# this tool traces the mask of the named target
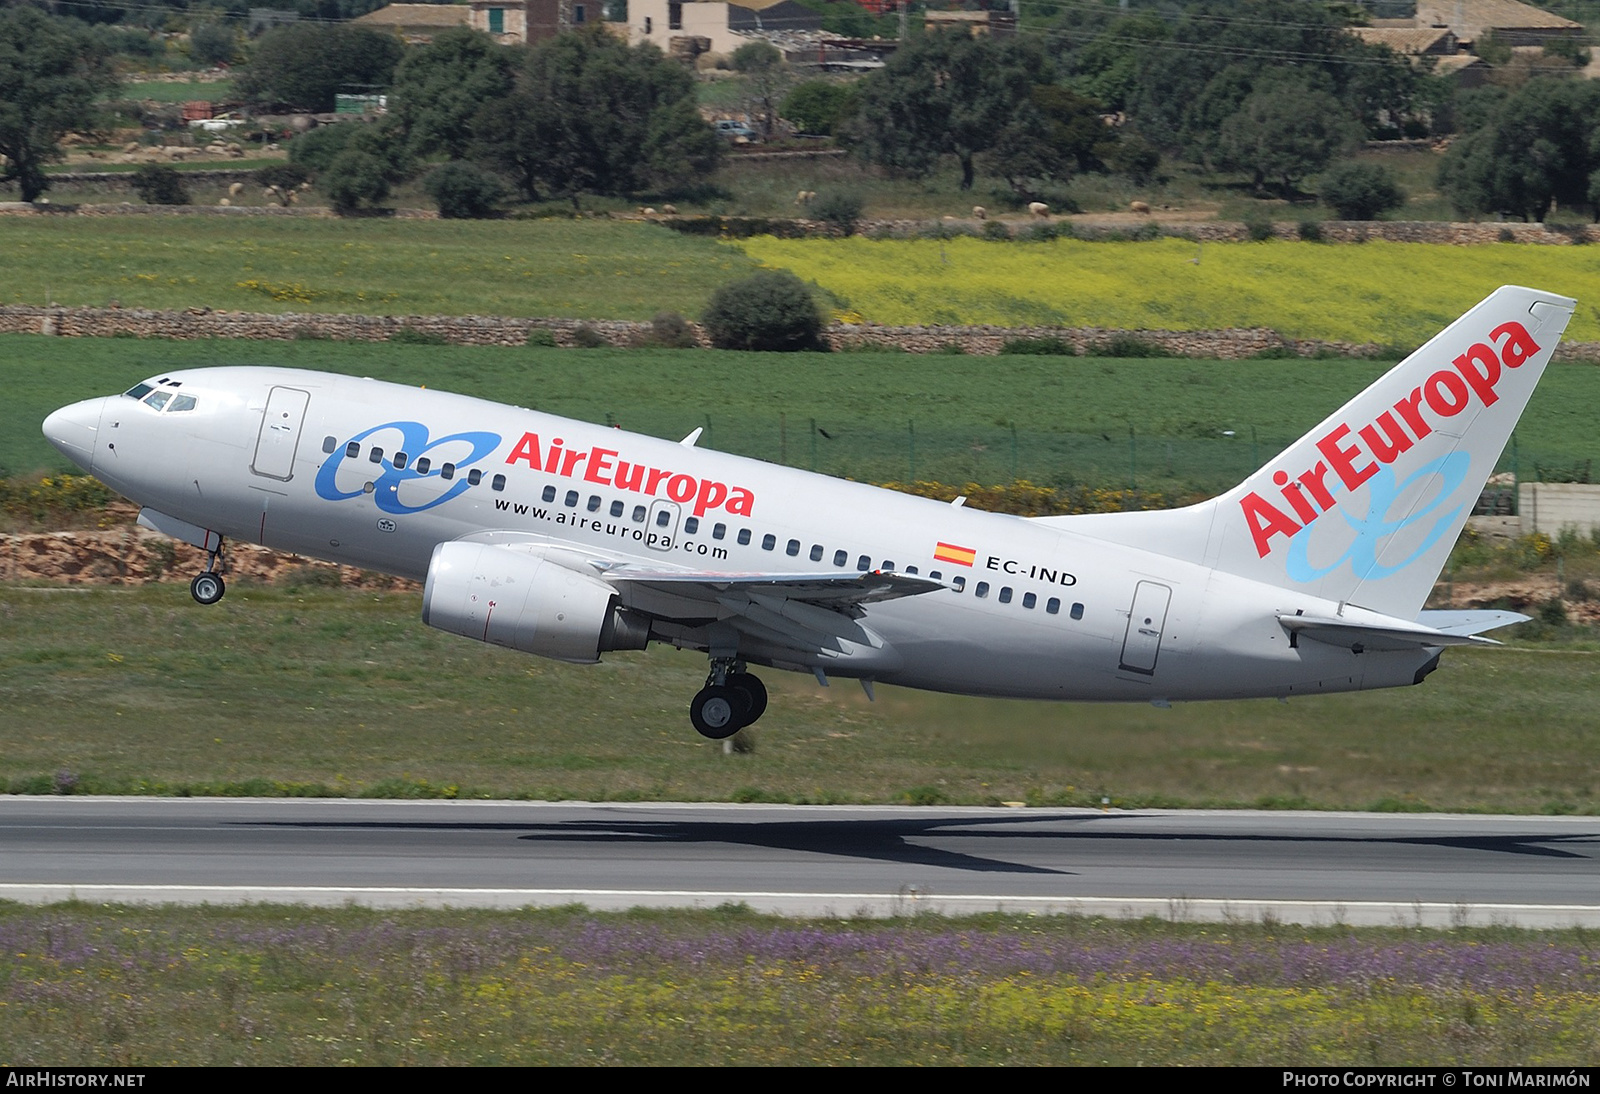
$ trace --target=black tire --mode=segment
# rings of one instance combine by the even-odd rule
[[[191,582],[190,591],[194,600],[203,605],[215,604],[222,599],[226,591],[226,585],[221,575],[207,570],[195,576]]]
[[[741,692],[746,696],[748,711],[744,724],[748,726],[756,722],[764,713],[768,704],[768,692],[759,677],[749,672],[741,672],[728,675],[726,685]]]
[[[720,740],[731,736],[746,724],[747,700],[746,693],[727,686],[709,686],[699,691],[691,702],[690,717],[695,729],[705,737],[715,740]]]

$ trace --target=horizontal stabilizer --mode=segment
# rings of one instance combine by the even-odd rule
[[[1420,625],[1434,628],[1444,633],[1458,635],[1476,635],[1487,631],[1527,621],[1532,617],[1516,612],[1491,610],[1429,610],[1419,613],[1417,621]]]
[[[1395,619],[1381,619],[1352,620],[1336,617],[1282,614],[1278,617],[1281,625],[1295,637],[1351,649],[1356,652],[1373,651],[1401,651],[1432,647],[1475,645],[1499,645],[1494,640],[1478,637],[1469,633],[1457,633]]]

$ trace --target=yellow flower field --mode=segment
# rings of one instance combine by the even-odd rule
[[[1338,245],[1283,241],[1199,244],[1179,238],[1133,243],[1060,240],[1044,243],[998,243],[964,236],[949,240],[783,239],[756,236],[737,245],[764,265],[784,267],[834,293],[849,311],[869,322],[892,325],[981,324],[1188,330],[1264,326],[1290,337],[1416,345],[1501,284],[1525,284],[1577,297],[1581,303],[1566,338],[1600,341],[1600,248],[1504,244],[1470,247],[1378,242]]]

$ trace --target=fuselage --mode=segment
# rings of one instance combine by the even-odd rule
[[[757,663],[967,694],[1042,698],[1151,701],[1298,694],[1413,684],[1437,661],[1437,650],[1357,651],[1316,642],[1294,642],[1280,615],[1333,616],[1342,605],[1086,534],[1065,523],[987,513],[683,444],[460,395],[347,376],[278,368],[228,367],[174,372],[124,395],[75,404],[53,415],[45,430],[78,464],[147,509],[234,540],[422,580],[437,544],[464,539],[557,545],[602,563],[706,573],[784,575],[889,571],[931,578],[943,589],[861,606],[857,620],[876,640],[847,650],[807,655],[750,645],[740,656]],[[682,623],[653,633],[659,639],[703,649],[694,626]]]

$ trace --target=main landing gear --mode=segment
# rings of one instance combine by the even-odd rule
[[[706,686],[691,700],[690,717],[696,730],[704,736],[713,739],[727,738],[760,718],[767,706],[767,692],[759,678],[745,670],[743,662],[729,659],[713,659]]]
[[[191,595],[195,601],[203,605],[212,605],[221,600],[226,593],[226,585],[221,575],[223,567],[218,563],[223,543],[219,537],[215,548],[207,552],[206,568],[192,579],[190,587]]]

